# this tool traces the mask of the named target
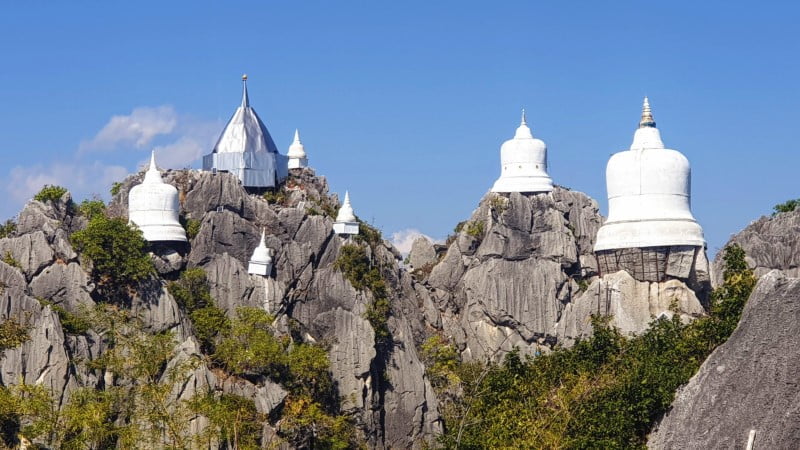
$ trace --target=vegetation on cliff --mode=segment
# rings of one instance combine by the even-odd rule
[[[647,333],[631,338],[608,326],[606,318],[595,317],[593,336],[568,349],[557,349],[551,353],[533,358],[523,358],[516,352],[509,353],[502,364],[485,366],[458,363],[456,351],[448,351],[447,342],[429,342],[423,349],[431,379],[442,398],[447,431],[440,441],[445,447],[478,448],[537,446],[543,448],[619,448],[644,447],[648,432],[672,402],[676,389],[687,382],[714,348],[724,342],[736,327],[745,303],[755,284],[755,277],[744,261],[744,252],[736,245],[725,249],[725,284],[713,292],[710,315],[684,325],[677,316],[656,319]]]

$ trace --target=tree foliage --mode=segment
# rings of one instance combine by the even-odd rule
[[[102,200],[98,199],[91,199],[93,200],[86,199],[81,202],[78,206],[78,212],[85,217],[90,220],[96,217],[105,215],[106,210],[106,206]]]
[[[67,193],[67,189],[63,187],[55,185],[45,185],[34,197],[34,199],[43,203],[48,201],[55,202],[59,201],[64,194]]]
[[[795,211],[800,204],[800,199],[791,199],[783,203],[778,204],[773,207],[773,216],[779,213],[790,212]]]
[[[0,239],[11,236],[15,232],[17,227],[16,222],[11,219],[7,219],[3,224],[0,224]]]
[[[76,250],[84,257],[90,260],[93,266],[92,273],[95,280],[102,284],[119,287],[132,285],[153,273],[154,267],[151,259],[146,251],[147,243],[144,239],[140,230],[132,227],[122,218],[109,218],[102,215],[97,215],[90,220],[86,228],[72,234],[71,241]]]
[[[365,317],[370,323],[376,334],[376,344],[381,345],[388,344],[391,340],[391,335],[387,325],[388,318],[391,313],[391,307],[388,290],[379,267],[373,263],[366,253],[366,249],[359,245],[344,245],[340,250],[339,256],[334,264],[335,268],[341,271],[354,288],[360,290],[369,290],[373,296],[373,302],[368,306]]]
[[[677,388],[687,382],[714,348],[725,341],[738,323],[743,307],[755,284],[753,273],[746,265],[742,249],[736,245],[725,248],[725,283],[713,293],[710,315],[683,325],[678,315],[653,321],[648,331],[636,337],[627,337],[608,325],[607,318],[595,317],[593,337],[578,342],[572,347],[532,358],[522,358],[516,351],[509,353],[501,364],[480,367],[454,362],[453,351],[441,342],[430,342],[423,346],[423,356],[429,363],[428,372],[437,391],[463,392],[459,395],[444,398],[443,405],[447,431],[441,442],[447,447],[480,448],[537,446],[543,448],[643,448],[652,426],[670,406]]]

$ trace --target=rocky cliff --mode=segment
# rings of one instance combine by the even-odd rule
[[[688,384],[679,390],[671,410],[664,418],[648,442],[649,448],[666,449],[745,448],[751,432],[754,431],[754,448],[796,448],[800,439],[800,392],[797,388],[797,374],[800,369],[800,360],[797,356],[798,338],[800,334],[800,279],[790,278],[776,270],[761,277],[746,306],[738,326],[728,340],[711,354]]]
[[[165,285],[187,268],[198,267],[205,271],[215,303],[232,319],[241,305],[262,308],[274,315],[279,332],[325,346],[342,413],[351,418],[370,447],[411,448],[430,441],[442,430],[436,401],[414,343],[412,328],[419,329],[420,315],[408,299],[416,297],[410,277],[399,268],[399,253],[377,235],[367,239],[346,239],[332,233],[332,214],[338,206],[337,198],[329,196],[325,180],[308,170],[296,173],[268,202],[262,195],[248,194],[232,174],[168,170],[163,179],[179,188],[182,214],[187,221],[197,221],[196,234],[185,247],[156,246],[151,250],[157,273],[128,293],[130,310],[152,334],[171,330],[178,341],[171,367],[187,360],[204,361],[196,331]],[[96,303],[108,301],[89,278],[91,267],[71,247],[68,235],[85,227],[87,220],[77,214],[68,194],[56,201],[31,201],[20,214],[16,232],[0,241],[0,254],[7,256],[0,264],[0,302],[2,318],[15,318],[30,326],[29,338],[23,345],[5,352],[0,363],[0,381],[4,386],[17,383],[40,384],[51,389],[62,408],[77,387],[101,387],[116,382],[87,363],[104,355],[104,340],[92,330],[78,334],[67,334],[54,307],[78,315]],[[288,392],[272,380],[230,377],[204,363],[193,365],[187,378],[173,389],[173,401],[188,400],[200,391],[232,393],[253,399],[259,412],[271,417],[281,408]],[[345,245],[362,247],[386,284],[391,313],[385,325],[390,337],[389,344],[377,345],[375,326],[364,316],[375,298],[371,291],[356,288],[334,264]],[[267,245],[275,250],[273,273],[267,278],[247,274],[246,265],[263,228],[267,231]],[[109,215],[126,217],[128,189],[141,181],[142,173],[123,181],[108,208]],[[207,425],[201,416],[192,419],[192,430],[199,432]],[[265,442],[275,436],[274,423],[267,423],[263,433]]]
[[[800,276],[800,241],[796,237],[800,230],[800,210],[780,213],[773,216],[764,216],[748,225],[745,229],[732,236],[726,245],[737,244],[746,252],[748,265],[753,268],[757,278],[775,269],[783,271],[787,276],[796,277]],[[718,252],[713,264],[713,281],[715,286],[722,284],[722,252]]]
[[[612,315],[612,324],[629,334],[644,330],[652,319],[662,314],[680,313],[686,320],[704,314],[703,297],[708,280],[708,265],[704,252],[691,253],[680,274],[665,282],[638,281],[625,271],[599,277],[593,249],[595,236],[603,221],[596,202],[582,193],[558,187],[550,194],[486,194],[469,220],[458,225],[455,235],[449,237],[446,250],[436,252],[430,243],[417,242],[413,247],[408,261],[418,266],[412,271],[426,290],[417,289],[429,328],[438,330],[457,345],[464,359],[482,361],[496,359],[515,347],[528,354],[546,351],[555,344],[570,345],[576,338],[591,334],[591,315]],[[432,255],[437,253],[440,259],[432,261]]]

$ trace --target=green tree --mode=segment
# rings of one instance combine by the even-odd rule
[[[141,231],[128,225],[123,218],[108,218],[103,215],[99,215],[92,218],[86,228],[72,234],[71,239],[72,244],[81,255],[92,262],[92,272],[94,279],[102,285],[116,287],[132,285],[153,273],[154,267],[151,259],[146,250],[148,245],[142,235]]]
[[[64,194],[67,193],[67,189],[63,187],[54,185],[45,185],[34,197],[34,199],[43,203],[49,201],[55,202],[59,201]]]
[[[267,419],[257,411],[254,401],[237,395],[223,393],[218,395],[208,393],[203,395],[197,395],[189,403],[190,408],[196,413],[204,416],[209,419],[210,425],[199,439],[204,446],[209,446],[217,442],[225,443],[228,449],[259,449],[261,440],[262,422]]]

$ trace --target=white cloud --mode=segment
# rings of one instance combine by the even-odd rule
[[[53,164],[48,166],[38,165],[24,167],[20,166],[13,168],[10,173],[7,189],[12,201],[22,204],[31,199],[45,184],[59,185],[68,188],[75,199],[79,200],[95,194],[107,197],[111,183],[124,179],[129,172],[125,167],[113,165],[106,165],[98,161],[89,164]]]
[[[441,241],[431,237],[414,228],[409,228],[392,233],[391,243],[405,256],[410,252],[414,241],[421,236],[426,238],[432,242],[437,243],[441,242]]]
[[[175,130],[178,123],[177,114],[171,106],[160,106],[156,107],[135,107],[129,115],[123,115],[113,116],[105,126],[91,139],[80,144],[80,153],[98,150],[113,150],[122,145],[132,145],[137,148],[143,148],[150,144],[156,136],[170,134]]]

